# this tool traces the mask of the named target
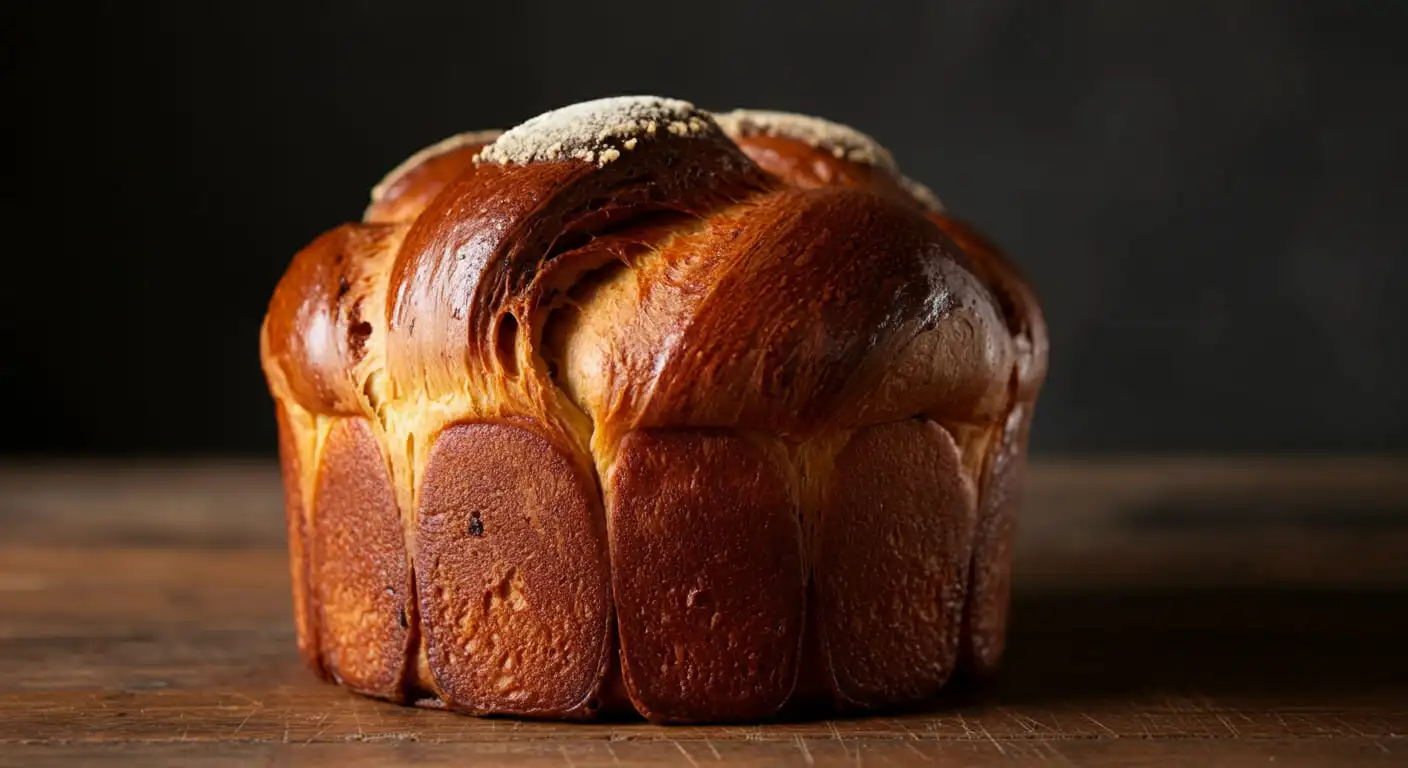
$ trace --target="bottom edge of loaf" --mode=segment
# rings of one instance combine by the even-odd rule
[[[317,477],[301,523],[289,526],[300,648],[323,676],[359,694],[410,705],[484,716],[579,720],[644,718],[657,723],[747,722],[812,718],[924,706],[991,676],[1001,657],[1007,617],[1016,478],[1024,451],[1025,417],[1019,417],[989,446],[991,475],[974,482],[971,459],[946,428],[925,418],[878,424],[850,433],[824,464],[827,475],[804,502],[789,454],[749,435],[702,429],[637,430],[622,438],[615,465],[600,481],[530,424],[462,421],[445,428],[432,445],[419,489],[412,547],[405,544],[391,479],[374,431],[350,417],[330,430],[318,456],[284,459],[284,472],[314,471]]]

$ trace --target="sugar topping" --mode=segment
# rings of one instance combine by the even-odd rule
[[[716,115],[715,119],[726,134],[733,137],[769,136],[800,141],[840,159],[879,168],[889,173],[899,185],[926,208],[938,212],[943,211],[943,206],[931,190],[922,184],[903,175],[891,153],[871,136],[848,126],[813,116],[777,111],[738,109],[727,113]]]
[[[522,164],[537,161],[576,159],[602,166],[637,148],[642,141],[649,141],[661,136],[704,136],[719,131],[710,114],[685,101],[647,96],[620,96],[578,103],[539,115],[508,131],[481,151],[477,161],[501,164]]]
[[[743,137],[762,135],[798,140],[830,153],[836,158],[879,167],[892,172],[896,171],[896,164],[890,152],[868,135],[848,126],[811,116],[784,112],[741,109],[715,116],[726,135]]]
[[[898,184],[925,208],[936,213],[944,213],[945,207],[935,194],[925,185],[907,176],[897,173],[895,177]]]
[[[371,195],[373,203],[380,202],[389,190],[393,186],[412,170],[431,159],[454,151],[466,146],[482,145],[492,142],[503,133],[498,130],[482,130],[457,134],[418,151],[394,168],[373,189]]]

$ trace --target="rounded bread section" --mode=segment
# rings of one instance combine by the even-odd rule
[[[721,127],[755,163],[767,171],[795,186],[803,188],[834,186],[871,188],[893,200],[920,207],[928,212],[942,212],[944,207],[931,190],[901,173],[891,153],[872,137],[849,126],[809,115],[765,110],[739,109],[717,116]]]
[[[807,190],[788,189],[757,196],[679,234],[578,297],[562,349],[564,383],[594,420],[599,446],[612,444],[633,427],[701,426],[766,430],[790,440],[927,413],[939,418],[997,420],[1005,403],[1007,374],[1012,360],[1011,340],[994,301],[983,285],[956,262],[962,255],[922,214],[862,189],[827,188]]]
[[[345,224],[323,234],[297,254],[276,289],[263,325],[261,357],[276,397],[288,399],[312,414],[366,415],[375,392],[373,375],[380,372],[385,326],[385,291],[387,270],[408,229],[405,225]]]
[[[968,256],[974,269],[993,290],[1015,341],[1016,360],[1009,387],[1011,404],[985,459],[976,537],[971,566],[971,587],[964,640],[964,655],[969,669],[980,678],[995,673],[1005,649],[1011,590],[1011,567],[1029,433],[1038,394],[1047,372],[1049,344],[1044,316],[1027,281],[995,244],[970,224],[947,214],[931,214],[931,218]]]
[[[1031,402],[1035,400],[1047,372],[1049,345],[1045,320],[1035,295],[1024,276],[993,242],[969,223],[948,214],[930,213],[930,217],[960,248],[968,258],[972,269],[989,287],[996,299],[1017,345],[1015,402]]]
[[[308,515],[302,493],[303,463],[293,433],[287,406],[280,402],[276,407],[278,444],[285,509],[285,518],[289,552],[293,611],[298,650],[306,665],[321,677],[327,678],[328,674],[323,664],[319,642],[319,623],[311,584],[309,548]]]
[[[822,659],[836,702],[843,709],[918,702],[935,694],[954,671],[959,655],[966,582],[974,532],[976,499],[971,483],[964,479],[958,448],[949,433],[931,421],[915,419],[869,427],[855,433],[837,456],[822,499],[819,544],[814,573],[817,619]]]
[[[964,655],[972,672],[979,677],[989,676],[995,672],[1005,650],[1011,591],[1011,575],[1018,509],[1020,502],[1020,480],[1023,474],[1031,416],[1031,403],[1019,402],[1012,410],[1003,426],[1002,433],[990,456],[976,528],[970,576],[970,593],[965,620]]]
[[[548,311],[580,276],[602,266],[611,256],[586,245],[643,224],[648,219],[674,215],[698,222],[733,201],[749,197],[771,182],[718,129],[707,115],[682,102],[625,98],[591,102],[544,114],[508,131],[480,152],[478,161],[435,197],[411,228],[389,277],[388,367],[391,377],[428,399],[467,397],[491,401],[498,412],[542,416],[555,409],[553,388],[532,352],[540,340]]]
[[[740,110],[719,117],[721,125],[753,161],[791,186],[806,189],[822,187],[868,188],[890,199],[912,202],[954,243],[966,259],[964,266],[989,290],[1012,342],[1011,372],[1005,377],[1003,407],[993,418],[971,419],[957,414],[966,437],[980,439],[966,448],[968,463],[977,469],[979,497],[976,536],[972,554],[970,595],[963,637],[963,655],[972,671],[982,677],[994,672],[1003,653],[1010,599],[1012,552],[1027,440],[1036,399],[1047,370],[1048,346],[1046,326],[1037,299],[1022,274],[996,245],[971,224],[947,212],[928,189],[901,174],[891,155],[870,137],[849,127],[812,117],[783,113]]]
[[[415,524],[415,569],[429,669],[438,692],[449,707],[473,713],[566,717],[589,716],[599,706],[596,697],[610,665],[611,609],[608,562],[595,483],[566,454],[524,423],[456,423],[445,428],[432,445],[421,482]]]
[[[390,172],[373,189],[370,203],[364,213],[363,221],[370,223],[393,223],[414,221],[440,191],[473,166],[474,160],[482,148],[498,137],[501,132],[492,130],[458,134],[417,152]]]
[[[780,444],[727,432],[683,429],[635,431],[625,436],[610,474],[608,514],[623,673],[629,695],[637,710],[651,720],[668,722],[751,720],[772,716],[790,699],[796,683],[805,609],[804,565],[797,507]]]
[[[413,591],[400,516],[387,465],[375,434],[364,418],[338,418],[328,432],[320,457],[312,522],[312,579],[319,609],[321,654],[331,676],[351,689],[382,698],[401,700],[409,657],[413,647]]]

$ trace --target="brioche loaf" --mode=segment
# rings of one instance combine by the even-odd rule
[[[659,722],[754,720],[787,710],[848,711],[928,699],[963,665],[987,674],[1003,654],[1014,514],[1029,424],[1046,365],[1046,334],[1034,295],[996,248],[899,171],[891,155],[867,135],[817,118],[752,110],[713,115],[678,100],[627,96],[578,104],[544,114],[508,131],[463,134],[416,154],[375,187],[362,221],[331,229],[297,254],[275,291],[261,333],[261,359],[277,408],[299,651],[316,672],[355,691],[389,700],[475,713],[576,719],[629,710]]]

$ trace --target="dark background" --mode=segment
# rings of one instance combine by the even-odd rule
[[[0,442],[3,453],[272,453],[273,415],[257,363],[257,330],[268,296],[291,255],[321,230],[358,217],[371,184],[412,151],[460,130],[510,126],[546,109],[597,96],[647,92],[686,98],[706,108],[763,107],[819,114],[871,132],[956,212],[979,223],[1007,247],[1040,291],[1052,331],[1053,365],[1034,431],[1035,451],[1403,451],[1408,445],[1408,314],[1399,303],[1408,284],[1408,98],[1408,3],[969,2],[833,4],[755,1],[634,5],[502,3],[167,3],[119,4],[5,3],[3,13],[9,160],[4,203],[3,398],[9,412]]]

